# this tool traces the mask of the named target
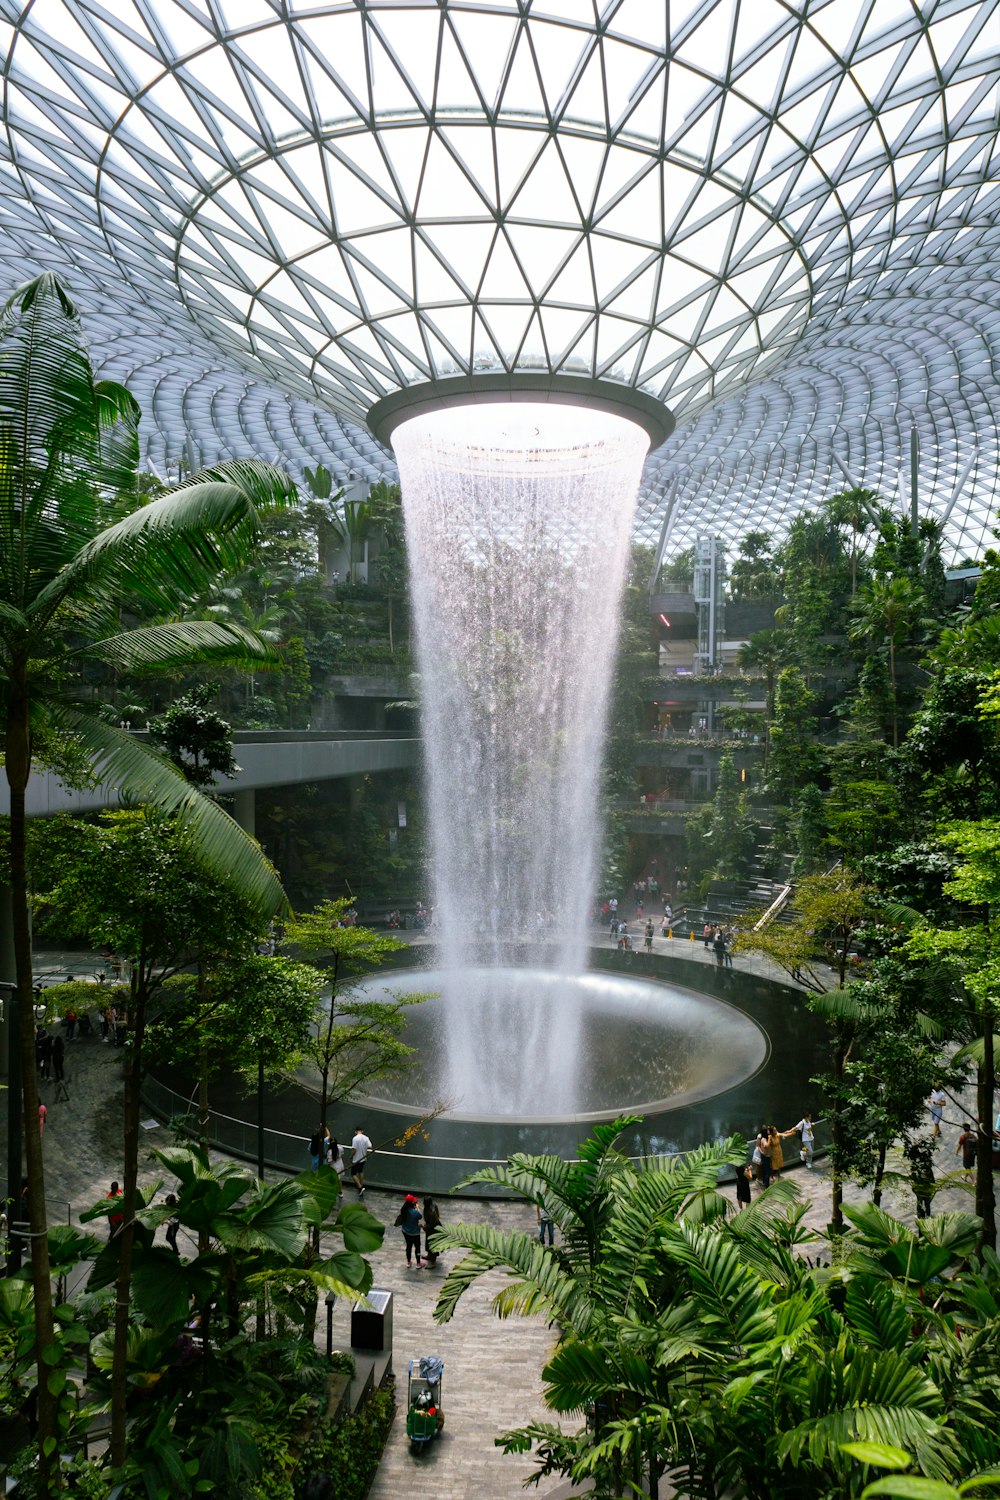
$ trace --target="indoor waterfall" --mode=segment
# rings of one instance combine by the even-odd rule
[[[578,1025],[572,991],[585,967],[587,919],[597,890],[599,780],[634,502],[648,440],[643,429],[622,417],[574,406],[525,403],[469,405],[409,419],[394,431],[408,539],[428,801],[430,850],[447,1053],[444,1083],[452,1106],[476,1113],[562,1114],[577,1109]],[[518,958],[549,970],[545,984],[518,977]]]

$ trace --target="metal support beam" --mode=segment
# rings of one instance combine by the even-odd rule
[[[943,515],[938,520],[942,528],[946,525],[950,518],[955,506],[963,491],[967,482],[970,477],[979,457],[978,450],[974,449],[961,474],[949,499]]]
[[[651,596],[655,593],[658,579],[662,567],[671,527],[679,483],[679,474],[675,474],[671,481],[666,494],[664,517],[657,549],[655,560],[650,579],[649,592]]]
[[[851,472],[845,463],[831,446],[830,452],[834,462],[840,470],[852,491],[863,493],[865,488]],[[866,499],[861,502],[872,523],[877,525],[878,521],[877,513],[869,504]]]
[[[919,437],[917,428],[914,424],[910,430],[910,525],[912,537],[917,537],[919,533]]]

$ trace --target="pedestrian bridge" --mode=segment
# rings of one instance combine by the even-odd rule
[[[259,789],[316,782],[328,779],[413,768],[418,764],[420,740],[416,733],[399,731],[292,730],[288,731],[237,731],[234,735],[234,755],[240,769],[235,777],[221,779],[215,790],[223,794],[236,794],[238,802],[253,801],[248,795]],[[66,788],[54,772],[34,770],[27,786],[26,803],[28,816],[91,812],[120,802],[119,787],[110,781],[91,789],[75,790]],[[9,814],[9,789],[5,779],[0,776],[0,813]]]

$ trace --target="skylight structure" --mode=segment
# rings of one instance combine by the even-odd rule
[[[391,471],[392,459],[364,427],[371,408],[414,386],[473,378],[598,381],[671,409],[678,428],[648,461],[637,532],[655,543],[667,519],[672,551],[707,529],[733,540],[747,527],[774,526],[855,478],[891,499],[905,490],[915,441],[923,510],[945,518],[952,553],[976,551],[997,508],[998,167],[999,0],[447,0],[32,0],[0,0],[6,55],[1,257],[9,286],[42,264],[59,268],[78,293],[100,365],[131,384],[146,410],[146,453],[158,468],[257,450],[294,470],[322,459],[343,480]]]

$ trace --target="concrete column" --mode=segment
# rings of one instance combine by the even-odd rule
[[[234,795],[234,819],[243,830],[252,836],[256,837],[255,822],[255,805],[256,795],[255,790],[251,789],[237,790]]]

